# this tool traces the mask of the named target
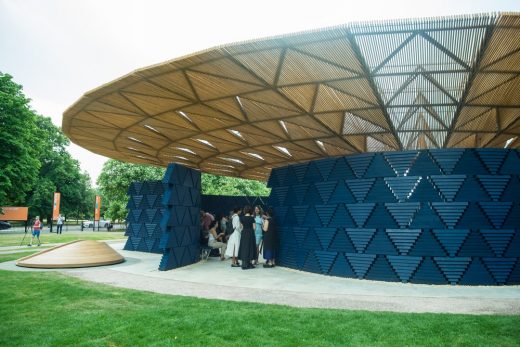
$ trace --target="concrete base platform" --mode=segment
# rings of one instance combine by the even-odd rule
[[[82,279],[114,286],[167,294],[237,301],[243,301],[304,307],[349,309],[379,311],[450,313],[479,314],[520,314],[520,286],[487,287],[483,286],[448,286],[407,284],[349,279],[302,272],[280,267],[265,269],[260,266],[254,269],[245,271],[240,268],[231,268],[229,260],[224,261],[214,258],[179,269],[163,272],[157,270],[161,255],[121,250],[125,243],[112,243],[111,246],[127,259],[123,264],[100,267],[60,270],[60,272]],[[47,271],[15,267],[14,262],[0,263],[0,269],[18,271]]]

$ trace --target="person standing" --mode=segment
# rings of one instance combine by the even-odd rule
[[[61,214],[58,216],[57,223],[57,234],[61,234],[62,232],[64,221],[64,219]]]
[[[242,269],[244,270],[256,267],[252,264],[256,257],[256,247],[254,229],[255,231],[255,220],[252,214],[252,209],[250,205],[246,205],[243,211],[244,215],[240,219],[242,227],[242,232],[238,256],[242,263]]]
[[[41,244],[40,237],[41,225],[42,227],[41,222],[39,216],[36,216],[33,226],[32,237],[29,245],[27,246],[32,246],[33,241],[35,237],[38,239],[38,246],[42,245]]]
[[[255,265],[258,265],[258,261],[262,239],[262,233],[263,217],[262,219],[263,213],[262,209],[260,206],[256,206],[254,211],[255,229],[255,234],[256,252]]]
[[[239,267],[240,265],[237,260],[238,255],[241,241],[241,233],[242,229],[241,227],[239,213],[240,215],[240,210],[237,206],[233,211],[233,214],[231,220],[233,231],[230,236],[228,242],[226,251],[225,256],[232,258],[232,262],[231,267]]]
[[[276,225],[273,216],[273,211],[270,207],[264,214],[264,222],[262,227],[263,231],[263,258],[267,261],[264,265],[265,268],[271,268],[275,266],[275,261],[277,241],[276,229]]]

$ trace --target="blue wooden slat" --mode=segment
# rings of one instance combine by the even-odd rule
[[[454,228],[457,224],[468,205],[468,202],[452,202],[448,203],[438,202],[432,202],[431,204],[436,213],[437,213],[446,225],[450,229]]]
[[[517,260],[516,258],[483,258],[482,260],[493,276],[498,284],[504,284],[507,280],[510,275]]]
[[[371,162],[375,154],[371,153],[364,153],[366,154],[352,156],[348,156],[347,155],[346,160],[349,166],[352,170],[355,175],[355,177],[360,178],[364,177],[365,174],[367,169]]]
[[[508,152],[502,149],[492,148],[480,148],[475,150],[477,154],[491,174],[496,174],[502,165]]]
[[[347,186],[354,197],[356,198],[357,202],[363,202],[368,193],[372,187],[376,179],[372,178],[370,179],[360,179],[344,180]]]
[[[469,230],[459,229],[456,230],[452,229],[448,230],[442,229],[436,229],[432,231],[436,237],[440,242],[446,251],[450,256],[456,256],[462,245],[466,239],[469,233]]]
[[[480,206],[493,225],[497,229],[501,228],[503,224],[511,209],[512,203],[510,202],[479,202]]]
[[[337,181],[327,181],[325,182],[321,182],[315,183],[315,186],[319,193],[323,202],[324,203],[328,203],[330,197],[337,185]]]
[[[420,203],[415,202],[413,203],[385,203],[385,206],[399,226],[399,227],[404,228],[409,226],[415,214],[420,208]]]
[[[434,257],[435,261],[440,268],[443,273],[451,284],[457,284],[466,270],[468,266],[472,259],[468,257],[459,257],[455,258],[451,257]]]
[[[495,201],[499,201],[506,187],[509,182],[511,176],[507,175],[477,175],[477,178],[491,198]]]
[[[401,152],[386,152],[383,154],[385,158],[393,169],[397,176],[406,176],[411,167],[418,156],[420,152],[416,151],[403,151]]]
[[[417,240],[421,233],[421,229],[386,229],[386,233],[390,238],[399,251],[400,255],[406,255],[410,250]]]
[[[491,230],[483,229],[479,231],[481,234],[491,247],[493,251],[497,257],[501,257],[506,249],[510,243],[516,231],[511,229]]]
[[[404,177],[389,177],[383,178],[396,198],[399,202],[403,202],[409,198],[412,194],[416,187],[418,185],[422,178],[421,176],[408,176]]]
[[[375,203],[360,203],[356,204],[347,204],[345,205],[348,210],[350,215],[355,222],[358,227],[363,227],[366,221],[370,215],[374,208]]]
[[[376,229],[366,229],[356,228],[354,229],[348,228],[344,230],[352,242],[358,253],[363,253],[376,232]]]
[[[464,149],[452,149],[448,150],[442,149],[430,149],[429,152],[437,164],[441,167],[442,171],[446,174],[451,175],[454,169],[458,163],[461,157],[464,152]]]
[[[327,274],[329,273],[330,269],[336,258],[338,254],[337,252],[321,251],[316,251],[314,252],[322,273]]]
[[[321,244],[323,250],[324,249],[328,249],[330,245],[332,240],[335,236],[338,230],[337,228],[321,228],[317,227],[319,228],[314,228],[314,231],[318,238]]]
[[[369,254],[345,253],[345,255],[349,263],[359,279],[364,278],[370,267],[374,261],[377,255]]]
[[[442,195],[446,201],[450,202],[454,201],[455,197],[459,191],[462,185],[466,179],[466,175],[431,175],[430,178],[434,185],[439,191]]]
[[[390,264],[400,278],[402,282],[408,282],[412,276],[412,274],[416,271],[420,264],[423,259],[422,257],[404,256],[396,256],[388,255],[387,258]]]

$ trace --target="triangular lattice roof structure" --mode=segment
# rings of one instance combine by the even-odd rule
[[[124,161],[162,166],[174,161],[210,173],[261,180],[266,180],[273,167],[330,156],[346,155],[364,152],[433,148],[519,146],[520,120],[520,13],[504,13],[435,18],[356,23],[312,31],[222,46],[138,70],[87,93],[64,113],[63,130],[73,142],[96,153]]]

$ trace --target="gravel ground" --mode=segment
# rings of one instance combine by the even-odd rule
[[[303,307],[344,309],[378,311],[411,312],[482,314],[520,314],[520,299],[483,299],[475,298],[415,297],[338,294],[322,293],[321,294],[278,290],[255,289],[196,283],[153,277],[148,277],[107,269],[99,268],[95,270],[85,271],[81,270],[75,271],[68,270],[64,273],[81,279],[113,286],[173,295],[177,295],[236,301],[242,301]]]

